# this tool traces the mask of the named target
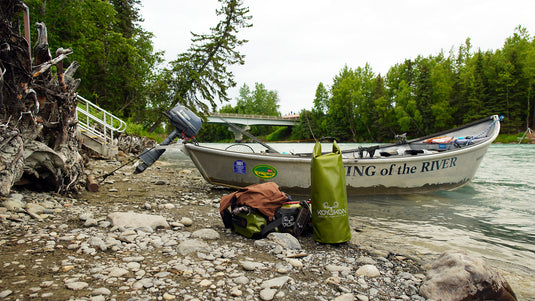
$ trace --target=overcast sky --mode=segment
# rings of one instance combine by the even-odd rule
[[[244,5],[249,7],[253,27],[241,30],[237,36],[250,41],[238,49],[245,56],[245,65],[232,67],[238,87],[229,90],[233,106],[239,90],[244,83],[253,89],[255,83],[263,83],[268,90],[277,90],[280,101],[280,112],[284,114],[312,108],[316,89],[319,82],[331,87],[333,79],[345,65],[351,68],[363,67],[367,62],[375,73],[385,74],[390,67],[407,59],[438,54],[442,49],[447,55],[452,48],[456,51],[469,37],[474,49],[493,50],[501,48],[508,37],[513,35],[515,28],[519,25],[526,27],[531,36],[535,36],[535,0],[375,0],[371,1],[343,0],[244,0]],[[163,50],[167,61],[175,59],[177,54],[185,52],[191,44],[191,32],[206,33],[220,21],[214,12],[221,4],[216,0],[142,0],[141,14],[144,19],[143,28],[155,34],[154,43],[156,50]]]

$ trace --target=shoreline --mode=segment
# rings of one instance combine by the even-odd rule
[[[142,174],[133,175],[131,166],[121,169],[104,181],[97,192],[84,192],[73,199],[48,193],[21,192],[25,203],[39,203],[44,209],[39,215],[42,220],[36,219],[24,213],[17,213],[15,218],[1,220],[0,248],[3,264],[1,268],[0,295],[7,294],[5,300],[25,299],[30,297],[54,300],[63,300],[73,297],[82,300],[272,300],[294,299],[303,300],[329,300],[349,294],[357,300],[426,300],[418,294],[418,289],[424,278],[425,269],[435,257],[431,254],[419,254],[406,248],[397,248],[376,237],[380,232],[363,222],[352,219],[352,241],[341,245],[323,245],[315,242],[311,234],[298,239],[301,249],[293,249],[277,243],[272,239],[254,240],[243,237],[224,228],[218,211],[220,197],[234,191],[218,187],[205,182],[195,168],[188,168],[178,171],[168,168],[165,162],[158,162]],[[161,217],[169,224],[168,228],[141,227],[130,229],[110,224],[108,214],[115,212],[132,212]],[[120,166],[120,161],[91,160],[87,166],[88,173],[97,178]],[[374,276],[364,275],[360,268],[364,266],[374,266],[380,274]],[[184,243],[200,243],[190,252],[184,251]],[[4,217],[12,213],[0,212]]]
[[[142,174],[132,175],[133,170],[126,168],[105,179],[98,192],[84,192],[75,198],[63,197],[48,193],[20,192],[24,203],[37,203],[44,207],[39,221],[22,212],[1,221],[2,233],[0,247],[3,264],[1,268],[0,295],[6,300],[33,298],[64,300],[72,297],[84,300],[279,300],[291,298],[302,300],[330,300],[348,294],[360,300],[426,300],[418,295],[418,288],[424,277],[419,265],[410,258],[379,250],[371,253],[351,243],[336,245],[317,244],[310,235],[299,238],[297,249],[292,240],[280,242],[278,238],[256,240],[248,239],[225,229],[218,212],[220,196],[232,192],[206,183],[194,168],[176,172],[156,164]],[[149,226],[130,228],[111,225],[108,215],[114,212],[131,212],[162,217],[170,226],[153,229]],[[120,162],[93,160],[88,165],[88,171],[96,178],[116,168]],[[358,270],[367,265],[372,271]]]

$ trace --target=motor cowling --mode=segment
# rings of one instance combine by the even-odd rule
[[[170,121],[173,126],[177,129],[179,133],[183,134],[185,138],[193,138],[198,132],[202,126],[203,120],[186,107],[181,105],[179,105],[169,110],[169,112],[164,114]]]
[[[181,105],[179,105],[167,111],[169,112],[163,114],[168,118],[175,129],[160,145],[162,146],[170,144],[173,140],[181,135],[185,139],[190,139],[194,137],[202,127],[203,120],[186,107]],[[153,148],[151,149],[145,149],[138,157],[142,162],[136,168],[134,174],[140,173],[157,161],[161,155],[165,152],[165,148]]]

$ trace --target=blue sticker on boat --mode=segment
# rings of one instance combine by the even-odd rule
[[[246,165],[244,161],[240,160],[236,160],[234,163],[234,173],[242,174],[246,174]]]

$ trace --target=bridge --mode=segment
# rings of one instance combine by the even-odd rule
[[[249,130],[251,125],[285,126],[293,126],[297,124],[300,120],[298,115],[287,116],[283,117],[278,116],[258,115],[235,114],[229,113],[210,113],[207,117],[207,123],[224,124],[230,123],[236,125],[242,125],[242,132],[232,127],[229,127],[229,130],[235,134],[235,141],[243,141],[243,131]]]

